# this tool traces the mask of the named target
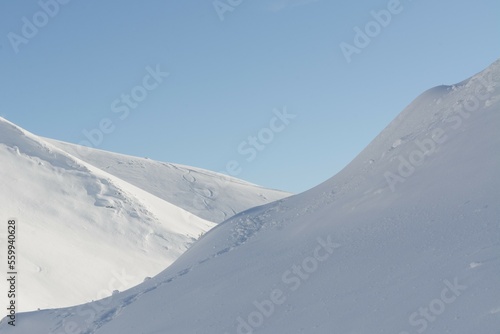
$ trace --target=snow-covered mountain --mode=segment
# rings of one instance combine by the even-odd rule
[[[134,157],[93,149],[86,149],[82,150],[80,146],[50,139],[46,140],[70,154],[100,169],[200,217],[209,221],[219,223],[236,214],[249,208],[277,200],[290,195],[284,192],[260,187],[242,180],[198,168]]]
[[[0,325],[2,333],[31,334],[35,333],[138,334],[180,333],[184,334],[283,333],[405,334],[422,333],[500,333],[500,177],[500,137],[497,132],[500,121],[500,60],[484,71],[456,85],[437,87],[427,91],[415,100],[363,151],[342,171],[322,184],[304,193],[240,213],[214,228],[206,234],[165,271],[135,287],[104,300],[69,308],[20,314],[16,328],[7,325],[6,318]]]
[[[127,289],[158,273],[174,261],[201,235],[234,213],[284,197],[286,193],[259,187],[234,178],[194,168],[94,150],[88,150],[85,161],[77,152],[82,151],[77,146],[38,137],[5,120],[0,118],[0,211],[5,219],[12,217],[18,218],[18,261],[20,276],[18,306],[23,311],[68,306],[99,299],[110,295],[115,290]],[[1,260],[5,264],[6,229],[0,231]],[[0,290],[6,291],[7,282],[1,279]],[[0,300],[4,305],[7,296],[2,292]]]

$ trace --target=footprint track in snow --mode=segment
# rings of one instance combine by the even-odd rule
[[[159,282],[155,285],[148,288],[140,292],[128,296],[119,302],[119,304],[111,308],[103,310],[100,314],[95,317],[91,325],[87,330],[82,332],[82,334],[94,334],[98,333],[99,329],[115,319],[122,313],[124,309],[139,299],[144,295],[155,290],[163,285],[168,284],[189,273],[197,266],[201,265],[209,260],[232,251],[244,243],[256,234],[264,227],[265,222],[262,218],[268,216],[268,210],[258,217],[248,218],[243,218],[238,221],[233,231],[232,235],[233,241],[230,245],[193,265],[177,272],[176,274]],[[59,328],[64,325],[64,319],[72,314],[67,314],[59,323]]]
[[[184,180],[190,183],[192,183],[196,182],[196,178],[192,175],[191,174],[191,170],[187,170],[187,172],[182,176]]]

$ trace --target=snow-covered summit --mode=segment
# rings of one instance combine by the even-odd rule
[[[224,178],[218,174],[193,168],[93,150],[85,162],[76,153],[74,145],[41,138],[0,117],[0,179],[2,186],[0,193],[0,210],[4,216],[14,217],[19,220],[18,244],[19,270],[19,306],[21,310],[29,310],[67,306],[99,299],[111,295],[112,291],[129,288],[158,273],[180,256],[194,241],[224,218],[240,211],[284,197],[287,193],[263,188],[232,178]],[[5,250],[6,230],[0,230],[1,247]],[[6,282],[2,279],[0,289],[5,290]],[[7,262],[2,254],[2,264]],[[6,298],[3,293],[0,300]]]
[[[500,224],[500,178],[500,139],[497,128],[500,121],[500,62],[497,61],[484,71],[457,85],[439,87],[428,91],[414,101],[342,171],[330,179],[307,192],[243,212],[220,224],[206,234],[165,271],[138,286],[107,299],[70,308],[21,314],[17,328],[10,328],[4,319],[0,327],[6,333],[27,334],[35,333],[59,334],[67,332],[92,334],[181,333],[241,333],[349,333],[353,334],[474,333],[498,333],[500,326]]]

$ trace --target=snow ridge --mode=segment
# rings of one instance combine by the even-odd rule
[[[35,327],[40,333],[60,334],[72,327],[76,333],[101,334],[171,333],[350,333],[497,333],[500,326],[500,289],[497,281],[500,274],[499,177],[500,138],[497,127],[500,121],[500,60],[484,71],[456,85],[433,88],[416,99],[340,173],[309,191],[242,212],[216,226],[160,274],[132,288],[104,300],[64,309],[25,313],[15,331],[2,322],[0,328],[4,333],[30,334]],[[326,258],[318,253],[318,238],[326,238],[336,250]],[[392,188],[387,172],[400,177]],[[101,309],[94,317],[84,317],[87,310]]]
[[[94,165],[73,154],[78,151],[75,145],[40,138],[4,119],[0,119],[0,158],[2,162],[0,173],[3,189],[0,195],[1,211],[17,218],[20,223],[20,271],[24,273],[19,289],[23,291],[18,302],[22,311],[69,306],[108,296],[115,290],[124,290],[142,282],[145,276],[153,276],[165,268],[177,258],[196,240],[219,222],[217,217],[227,217],[236,212],[284,197],[287,193],[263,188],[230,178],[227,183],[220,175],[197,169],[94,150],[89,155],[115,167],[106,169],[99,164]],[[209,206],[196,207],[194,183],[203,196],[212,198]],[[211,189],[224,190],[227,192],[216,197]],[[200,218],[196,213],[211,211],[203,214],[215,221]],[[128,273],[128,280],[116,280],[124,272]],[[5,235],[0,234],[0,246],[4,247]],[[183,198],[176,205],[169,198]],[[190,175],[195,175],[196,179],[187,181]],[[242,203],[234,204],[240,197]],[[7,283],[1,281],[0,289]]]

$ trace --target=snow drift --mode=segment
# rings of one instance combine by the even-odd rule
[[[18,306],[23,310],[62,307],[104,298],[114,291],[127,289],[158,273],[174,261],[201,235],[225,218],[237,212],[284,197],[286,193],[262,188],[239,180],[199,169],[110,153],[91,149],[87,153],[87,161],[80,159],[78,146],[40,138],[5,120],[0,118],[0,177],[2,188],[0,195],[0,211],[19,220],[18,242],[19,288]],[[5,251],[6,229],[2,229],[0,236],[1,248]],[[5,292],[6,282],[1,280],[0,289]],[[7,263],[2,250],[2,263]],[[0,302],[7,298],[3,293]]]
[[[162,273],[131,289],[96,302],[68,308],[20,314],[16,328],[8,326],[5,319],[0,325],[1,332],[21,334],[44,333],[129,334],[186,333],[274,333],[385,333],[499,333],[500,323],[500,179],[499,100],[500,62],[497,61],[484,71],[457,85],[436,87],[424,93],[414,101],[357,157],[342,171],[326,182],[304,193],[240,213],[214,228]]]

